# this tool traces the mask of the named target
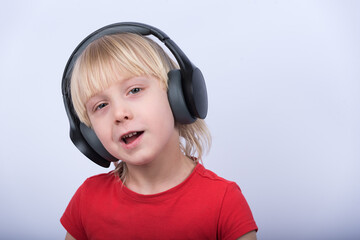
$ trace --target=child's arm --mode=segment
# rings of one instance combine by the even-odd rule
[[[67,231],[65,238],[65,240],[77,240],[73,237],[72,237]]]
[[[245,234],[239,238],[237,239],[240,240],[255,240],[257,239],[256,235],[256,231],[252,231],[250,232]]]

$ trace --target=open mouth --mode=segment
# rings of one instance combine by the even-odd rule
[[[140,131],[136,132],[132,132],[122,136],[121,139],[125,144],[129,144],[136,140],[140,135],[144,133],[144,131]]]

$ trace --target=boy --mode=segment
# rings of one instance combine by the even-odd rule
[[[256,239],[257,227],[244,197],[236,184],[221,178],[205,168],[199,163],[204,149],[210,145],[210,135],[204,122],[201,118],[205,118],[198,99],[193,100],[195,110],[188,107],[178,113],[180,107],[172,99],[173,85],[181,81],[189,67],[194,68],[193,90],[196,91],[202,85],[197,83],[199,75],[197,71],[180,50],[172,46],[173,42],[159,30],[146,25],[134,23],[119,24],[120,30],[113,30],[114,24],[98,30],[81,45],[69,61],[64,75],[70,72],[71,80],[62,85],[65,90],[65,104],[70,98],[71,105],[66,107],[70,118],[78,118],[85,127],[83,135],[87,135],[86,131],[94,132],[104,149],[96,152],[103,156],[103,151],[111,156],[111,161],[121,160],[114,171],[89,178],[78,188],[60,221],[68,232],[65,239],[252,239]],[[141,35],[148,30],[166,43],[180,65],[181,71],[157,43]],[[98,148],[85,136],[87,143],[93,148]],[[71,92],[71,97],[66,96],[69,87]],[[73,107],[76,115],[67,109]],[[184,92],[186,103],[190,102]],[[195,92],[196,97],[203,94]]]

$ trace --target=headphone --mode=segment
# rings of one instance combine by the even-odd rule
[[[119,161],[109,153],[108,153],[96,135],[94,131],[79,120],[72,103],[70,88],[70,84],[73,68],[76,61],[81,54],[90,43],[104,36],[121,33],[135,33],[143,36],[152,35],[159,39],[171,52],[174,56],[180,67],[179,69],[169,71],[168,76],[168,99],[176,122],[183,124],[189,124],[195,122],[197,118],[203,119],[207,116],[208,104],[206,86],[202,73],[187,57],[181,49],[162,31],[154,27],[145,24],[133,22],[125,22],[108,25],[99,29],[88,36],[78,45],[71,55],[66,65],[62,79],[62,91],[63,99],[66,111],[70,124],[70,137],[75,146],[86,156],[95,163],[103,167],[109,167],[111,161]]]

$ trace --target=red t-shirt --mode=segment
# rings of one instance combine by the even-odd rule
[[[173,188],[161,193],[150,195],[142,195],[134,192],[122,185],[121,181],[112,173],[102,174],[88,178],[79,188],[71,200],[62,217],[61,222],[67,231],[77,240],[90,239],[187,239],[220,239],[224,240],[235,239],[257,228],[250,209],[239,187],[233,182],[228,181],[205,169],[201,164],[197,164],[194,170],[186,180]]]

